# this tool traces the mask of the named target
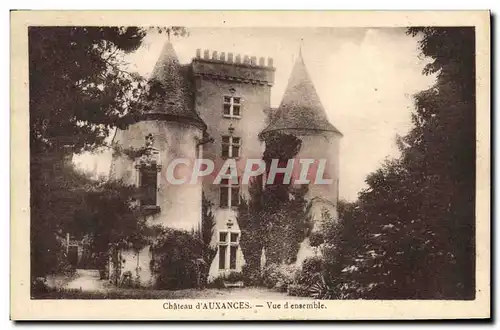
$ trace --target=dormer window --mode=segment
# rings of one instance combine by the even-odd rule
[[[223,116],[227,118],[241,118],[241,97],[231,96],[224,96],[223,99]]]

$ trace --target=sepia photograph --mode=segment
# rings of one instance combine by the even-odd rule
[[[314,319],[314,312],[333,313],[330,303],[396,301],[476,304],[482,289],[482,315],[489,315],[489,225],[489,211],[481,211],[477,203],[479,188],[489,209],[489,160],[477,167],[480,152],[489,159],[489,147],[478,151],[478,141],[489,142],[489,73],[478,85],[478,37],[490,29],[488,12],[481,12],[482,32],[472,24],[412,24],[340,26],[332,24],[231,26],[196,23],[195,15],[184,24],[131,21],[130,25],[101,22],[24,25],[26,81],[24,129],[12,133],[23,136],[27,176],[18,178],[27,182],[24,232],[29,260],[24,260],[22,286],[30,291],[27,300],[42,306],[63,300],[66,305],[95,300],[118,304],[135,301],[136,310],[149,300],[166,314],[178,311],[202,312],[245,312],[251,319],[258,310],[270,313],[287,311],[289,317]],[[478,248],[486,252],[484,264],[478,264]],[[488,47],[480,60],[490,63]],[[13,120],[22,111],[12,107]],[[455,317],[467,317],[467,308]]]

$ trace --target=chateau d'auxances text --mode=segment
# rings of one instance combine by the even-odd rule
[[[208,302],[187,303],[170,302],[168,301],[163,303],[163,309],[168,310],[241,310],[256,309],[283,310],[288,309],[299,310],[322,309],[327,309],[327,306],[323,303],[319,301],[315,301],[306,303],[294,302],[277,302],[267,301],[264,303],[259,303],[253,304],[249,302],[245,301]]]

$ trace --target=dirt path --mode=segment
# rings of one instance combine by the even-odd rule
[[[246,288],[222,289],[210,289],[200,290],[194,293],[195,298],[222,299],[233,299],[237,300],[252,299],[294,299],[285,293],[275,291],[264,288],[256,287],[248,287]]]
[[[99,271],[95,270],[77,269],[75,278],[73,279],[65,285],[65,288],[72,289],[80,289],[84,291],[94,291],[104,289],[104,281],[100,280]]]
[[[309,299],[289,296],[285,293],[279,292],[265,288],[259,287],[253,287],[222,289],[200,289],[166,290],[134,289],[118,288],[108,285],[108,282],[100,279],[98,270],[93,270],[77,269],[73,278],[65,281],[59,280],[57,287],[68,289],[76,289],[82,291],[83,296],[86,294],[90,296],[82,299],[183,299],[232,299],[236,300],[255,299],[272,299],[276,300],[295,299]]]

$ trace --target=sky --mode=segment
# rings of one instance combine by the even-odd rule
[[[359,192],[366,187],[365,180],[366,176],[377,169],[386,158],[397,157],[396,136],[405,134],[411,127],[410,115],[414,108],[412,95],[431,86],[436,77],[422,75],[422,69],[429,60],[420,56],[416,38],[406,35],[404,28],[212,28],[188,28],[189,37],[170,37],[181,63],[189,63],[196,53],[197,48],[214,51],[261,57],[273,57],[275,69],[275,82],[271,93],[271,107],[278,107],[293,65],[301,48],[306,66],[330,121],[344,136],[341,142],[340,155],[340,199],[355,200]],[[135,52],[123,58],[128,64],[128,68],[148,78],[167,39],[165,34],[151,33],[146,36],[141,47]],[[109,171],[109,155],[99,157],[99,162],[91,161],[87,154],[74,159],[84,169],[105,174]]]

